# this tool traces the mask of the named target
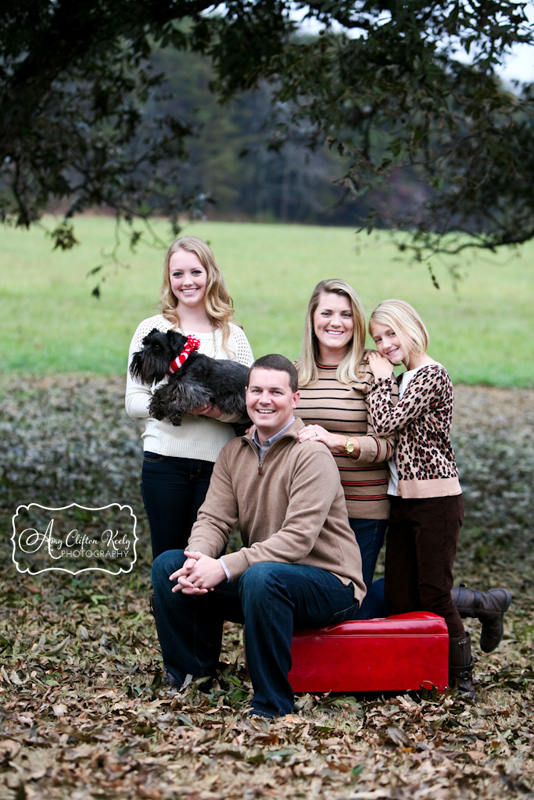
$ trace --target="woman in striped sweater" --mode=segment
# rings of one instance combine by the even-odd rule
[[[383,543],[389,512],[387,493],[388,475],[387,462],[393,453],[394,436],[380,436],[376,434],[367,409],[365,398],[372,379],[368,366],[363,360],[365,341],[365,320],[363,308],[357,294],[349,284],[339,278],[322,281],[315,287],[308,306],[301,357],[296,363],[299,376],[300,401],[295,412],[307,425],[299,434],[300,440],[317,439],[329,447],[337,464],[345,494],[350,523],[361,551],[363,576],[369,593],[361,608],[362,617],[383,615],[384,611],[370,590],[378,556]]]
[[[383,579],[372,584],[377,558],[384,540],[390,509],[387,494],[389,475],[387,460],[393,456],[395,433],[377,434],[367,407],[367,394],[376,381],[367,361],[362,361],[365,338],[364,310],[354,289],[342,279],[321,281],[315,288],[308,306],[301,357],[296,364],[299,375],[300,400],[295,413],[307,423],[300,435],[301,440],[315,438],[325,443],[333,454],[339,469],[346,500],[349,519],[361,551],[363,575],[368,592],[359,613],[360,618],[380,617],[389,614],[384,599]],[[484,652],[492,652],[503,638],[504,615],[510,604],[511,597],[508,589],[496,588],[484,592],[460,586],[452,589],[452,599],[462,618],[475,617],[482,623],[480,646]],[[393,381],[390,388],[392,402],[397,403],[398,385]]]

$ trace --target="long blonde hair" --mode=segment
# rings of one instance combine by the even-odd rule
[[[232,354],[227,345],[230,332],[229,322],[235,322],[234,315],[233,301],[227,290],[221,271],[216,262],[211,248],[200,238],[193,236],[183,236],[173,241],[165,257],[163,269],[163,280],[160,298],[160,308],[162,315],[177,327],[181,326],[177,308],[178,300],[171,291],[169,263],[172,255],[181,249],[195,254],[207,272],[207,281],[204,304],[207,315],[214,328],[220,328],[222,332],[222,345],[227,353]]]
[[[408,302],[398,299],[388,299],[380,303],[371,314],[369,320],[369,333],[371,333],[372,322],[387,326],[393,330],[400,341],[407,356],[406,366],[408,366],[410,353],[422,354],[427,351],[430,339],[427,329],[417,311]]]
[[[305,386],[318,380],[319,374],[317,365],[319,358],[319,345],[314,329],[313,318],[319,303],[320,296],[323,292],[341,295],[348,298],[351,308],[354,327],[353,336],[346,353],[336,370],[336,378],[343,383],[348,383],[359,380],[362,376],[362,358],[365,345],[365,316],[363,307],[357,294],[350,284],[341,279],[329,279],[319,282],[313,291],[309,302],[306,317],[301,354],[297,365],[300,386]]]

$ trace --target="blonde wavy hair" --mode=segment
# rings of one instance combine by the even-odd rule
[[[350,284],[341,279],[328,279],[320,282],[314,289],[308,305],[306,316],[301,355],[297,363],[297,368],[299,376],[299,386],[305,386],[318,380],[319,374],[317,365],[319,358],[319,345],[314,329],[313,319],[322,293],[338,294],[346,297],[349,301],[352,313],[354,327],[353,336],[346,353],[336,370],[336,378],[343,383],[349,383],[361,379],[364,370],[362,366],[362,358],[365,345],[365,338],[366,330],[364,309],[357,294]]]
[[[388,299],[380,303],[371,314],[369,320],[369,332],[372,336],[371,327],[373,322],[389,327],[397,336],[404,350],[408,355],[406,366],[408,366],[409,353],[422,354],[428,349],[430,338],[426,327],[417,311],[408,302],[398,299]]]
[[[172,256],[181,249],[196,255],[207,272],[207,282],[204,300],[205,309],[209,319],[214,328],[220,328],[222,332],[222,345],[227,353],[234,356],[228,346],[228,340],[230,333],[230,321],[235,323],[233,301],[227,290],[221,271],[216,262],[212,251],[206,242],[195,236],[183,236],[173,241],[165,257],[163,269],[163,280],[160,298],[160,308],[162,315],[176,327],[180,327],[180,320],[177,308],[178,300],[171,291],[169,263]]]

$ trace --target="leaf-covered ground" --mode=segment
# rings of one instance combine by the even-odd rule
[[[422,698],[419,694],[388,697],[299,697],[294,715],[271,723],[247,717],[250,686],[243,668],[240,629],[228,624],[223,657],[228,665],[215,689],[203,696],[193,683],[182,697],[162,687],[156,634],[148,606],[150,563],[147,528],[139,498],[140,430],[122,411],[122,381],[83,377],[18,379],[0,380],[2,463],[0,475],[2,539],[0,557],[2,580],[0,643],[0,798],[149,798],[153,800],[281,797],[432,800],[534,797],[533,652],[534,571],[531,555],[534,538],[531,516],[534,463],[534,409],[533,392],[457,387],[455,442],[465,492],[466,514],[455,578],[477,588],[506,585],[513,593],[504,642],[489,656],[478,649],[479,623],[469,624],[475,645],[478,704],[460,700],[453,694]],[[32,502],[56,508],[74,502],[93,508],[118,503],[131,505],[138,518],[138,560],[130,574],[84,573],[74,576],[55,571],[32,575],[18,573],[11,559],[11,519],[18,506]]]

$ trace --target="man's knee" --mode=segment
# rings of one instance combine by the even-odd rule
[[[241,587],[249,589],[253,587],[265,585],[270,579],[272,572],[271,566],[275,566],[269,562],[264,562],[251,565],[246,570],[241,577],[240,582]]]
[[[185,563],[186,558],[184,554],[184,550],[170,550],[162,553],[154,560],[152,571],[152,579],[154,587],[164,581],[168,582],[169,576],[178,569]]]
[[[256,596],[254,595],[264,596],[273,585],[275,578],[274,569],[277,565],[270,562],[264,562],[252,565],[244,572],[240,579],[240,593],[241,597],[248,596]]]
[[[252,601],[262,602],[264,608],[269,604],[269,597],[273,600],[287,594],[288,587],[291,583],[291,565],[275,562],[264,562],[250,566],[241,577],[239,591],[241,600],[244,606]]]

